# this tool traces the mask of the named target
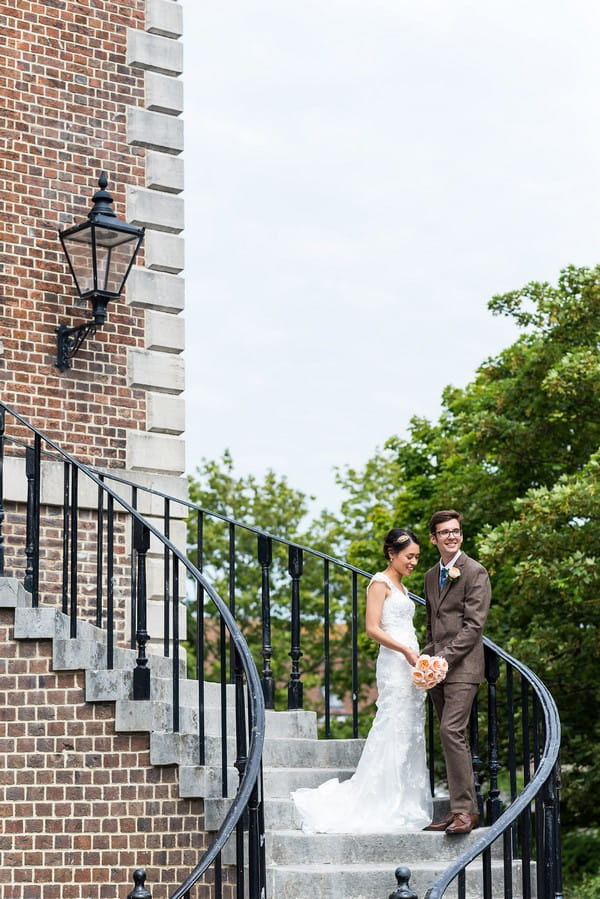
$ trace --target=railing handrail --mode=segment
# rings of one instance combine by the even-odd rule
[[[230,634],[241,661],[247,681],[247,691],[252,704],[252,726],[249,736],[249,750],[247,762],[241,775],[236,795],[212,843],[184,883],[172,894],[171,899],[180,899],[199,879],[222,850],[242,816],[250,798],[260,772],[264,742],[266,717],[264,699],[259,675],[250,650],[240,629],[229,609],[208,580],[178,548],[175,544],[128,502],[102,480],[107,474],[96,474],[94,470],[76,459],[10,407],[0,401],[0,406],[24,427],[50,446],[58,456],[80,471],[108,495],[118,502],[127,513],[146,527],[163,545],[167,547],[210,597],[219,611]],[[139,485],[130,484],[142,489]]]
[[[536,692],[544,714],[546,738],[540,757],[540,762],[529,782],[511,804],[501,815],[496,822],[486,829],[486,833],[476,840],[454,860],[434,882],[427,892],[425,899],[440,899],[447,888],[461,870],[494,843],[511,825],[541,791],[554,771],[559,756],[560,744],[560,722],[556,705],[552,696],[541,680],[525,665],[500,648],[488,638],[484,636],[484,645],[510,664],[523,675]]]
[[[27,428],[37,434],[63,458],[76,467],[113,498],[132,516],[143,523],[178,559],[208,594],[221,613],[241,658],[255,710],[255,727],[251,737],[249,758],[235,798],[211,845],[183,885],[170,898],[180,899],[197,881],[223,848],[245,808],[259,773],[265,734],[265,706],[259,674],[247,644],[231,612],[205,577],[165,535],[115,491],[106,485],[105,480],[111,480],[216,519],[287,546],[296,548],[365,578],[371,578],[371,573],[322,552],[203,507],[189,500],[180,498],[113,473],[81,464],[4,403],[0,403],[3,408]],[[484,852],[510,827],[550,780],[558,762],[560,746],[560,721],[554,699],[542,681],[524,664],[484,636],[484,645],[518,672],[533,689],[543,713],[545,738],[538,764],[531,779],[496,821],[439,875],[428,890],[425,899],[441,899],[450,884],[468,864]],[[425,599],[409,591],[410,597],[418,604],[425,605]]]
[[[513,823],[535,797],[541,792],[556,766],[560,749],[560,722],[557,707],[551,694],[541,680],[524,664],[484,636],[483,640],[484,646],[510,665],[528,682],[535,692],[543,712],[545,729],[545,741],[541,751],[540,762],[533,775],[522,791],[485,833],[458,856],[433,883],[426,894],[426,899],[439,899],[461,870],[494,843]],[[324,553],[227,516],[205,508],[189,500],[182,500],[169,496],[160,490],[138,486],[139,489],[202,513],[260,536],[268,537],[284,545],[293,546],[345,569],[370,579],[371,573]],[[425,599],[409,590],[409,596],[418,604],[425,605]],[[129,486],[133,486],[131,482],[117,475],[116,479]]]

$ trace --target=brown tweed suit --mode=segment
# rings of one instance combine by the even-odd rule
[[[423,652],[442,656],[447,660],[449,668],[445,682],[429,691],[440,721],[440,731],[445,758],[452,813],[478,813],[475,795],[471,755],[466,736],[466,729],[472,704],[479,684],[484,678],[483,630],[491,600],[491,588],[487,570],[481,565],[461,551],[455,565],[460,571],[460,576],[454,580],[448,579],[441,590],[439,586],[439,563],[425,573],[425,594],[427,613],[427,639]]]

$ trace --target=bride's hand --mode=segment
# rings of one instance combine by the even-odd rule
[[[411,667],[415,667],[417,661],[419,657],[419,653],[409,649],[405,652],[405,656],[408,662]]]

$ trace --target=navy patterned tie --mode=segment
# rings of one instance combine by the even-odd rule
[[[439,583],[440,581],[440,588],[444,588],[443,587],[448,577],[448,568],[446,567],[441,567],[440,574]]]

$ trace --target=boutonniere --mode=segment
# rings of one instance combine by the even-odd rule
[[[454,566],[448,570],[447,575],[448,579],[452,580],[456,580],[460,577],[461,573],[460,569]]]

